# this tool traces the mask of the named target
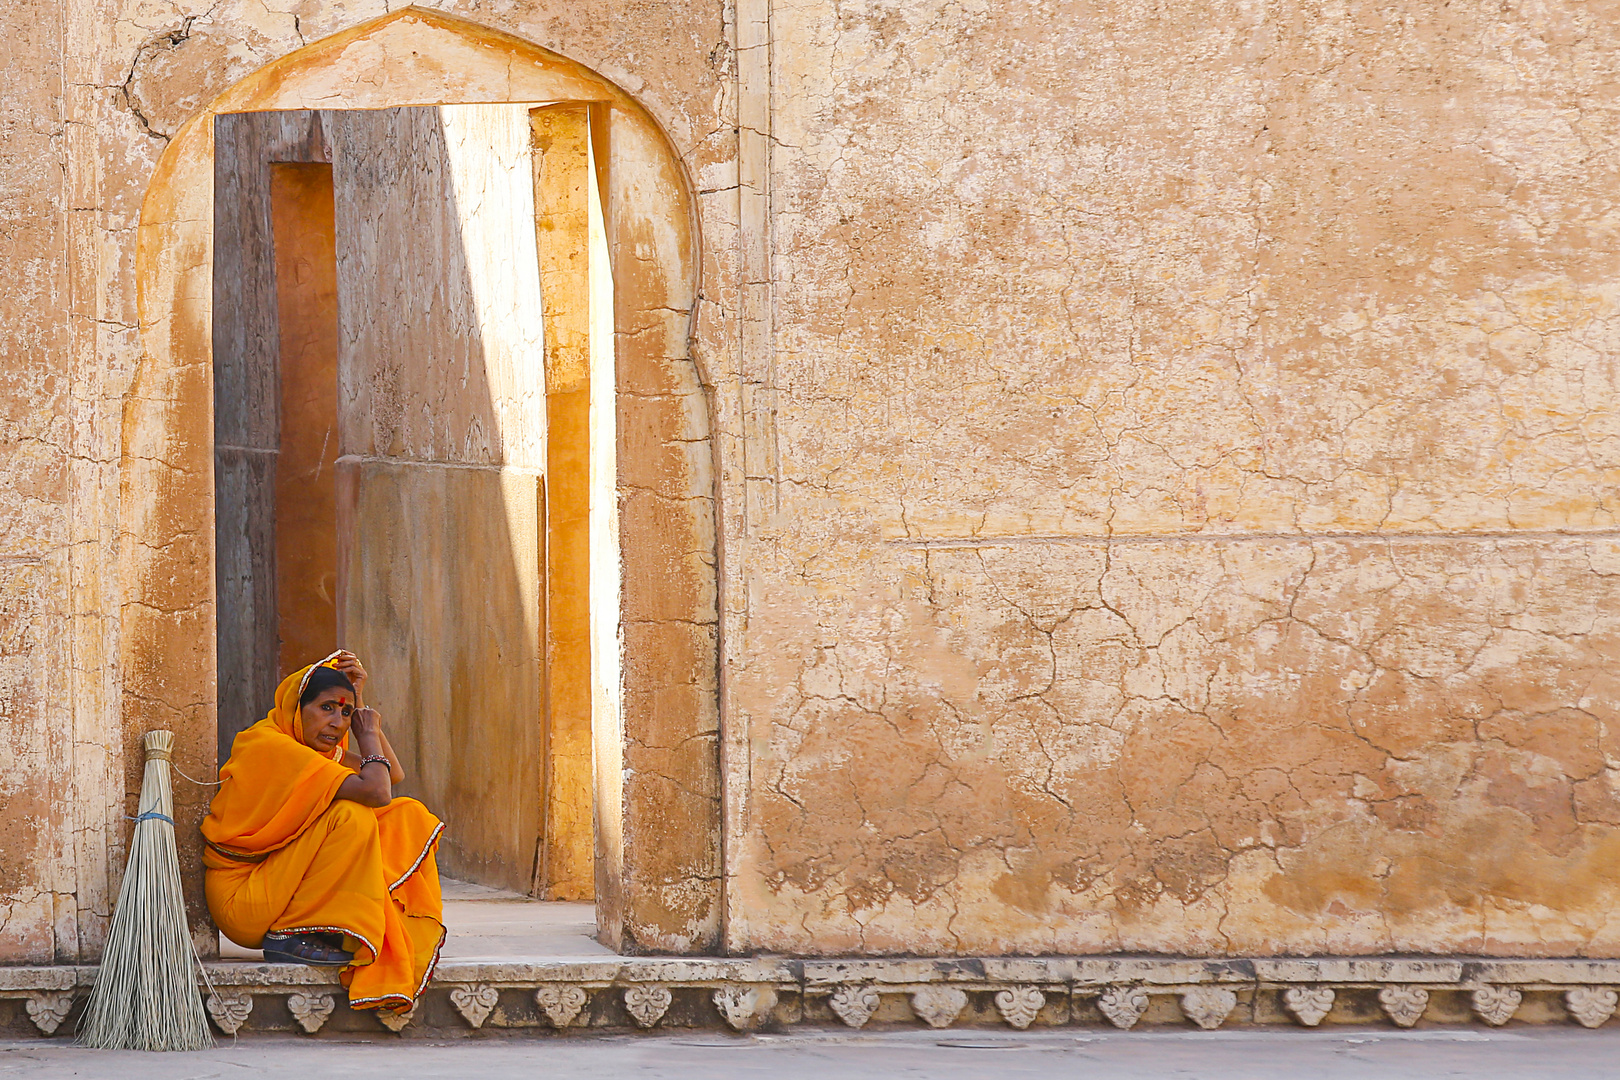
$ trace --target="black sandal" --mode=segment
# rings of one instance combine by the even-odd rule
[[[330,939],[336,935],[302,935],[271,932],[264,936],[262,947],[265,961],[279,963],[295,963],[318,967],[331,966],[340,967],[349,965],[354,959],[353,954],[332,944]]]

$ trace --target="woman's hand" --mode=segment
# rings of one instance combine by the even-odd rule
[[[351,712],[349,730],[354,748],[346,753],[343,764],[358,770],[361,757],[381,755],[388,760],[391,784],[398,784],[404,781],[405,775],[399,760],[382,729],[380,714],[374,709],[362,706]]]
[[[363,702],[363,686],[368,676],[357,656],[350,652],[343,650],[338,652],[337,656],[332,664],[333,668],[347,677],[354,686],[358,700]]]
[[[342,780],[335,797],[355,801],[374,808],[387,806],[392,800],[393,766],[374,761],[363,765],[350,765],[356,770],[356,775]],[[350,718],[350,732],[362,757],[391,756],[385,755],[380,716],[374,709],[363,707],[354,710]]]
[[[350,730],[361,756],[382,754],[382,729],[380,715],[374,708],[362,706],[353,711],[350,718]]]

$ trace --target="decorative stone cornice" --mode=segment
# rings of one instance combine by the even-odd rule
[[[1330,1011],[1336,998],[1336,992],[1331,987],[1307,986],[1295,986],[1284,989],[1282,997],[1284,1006],[1303,1026],[1312,1027],[1318,1026]]]
[[[1019,1030],[1027,1029],[1034,1021],[1045,1002],[1045,995],[1038,987],[1020,985],[996,992],[994,999],[998,1012],[1006,1023]]]
[[[564,1029],[573,1024],[589,1000],[589,996],[583,988],[575,985],[547,983],[534,990],[534,999],[553,1028]]]
[[[333,994],[313,994],[295,991],[288,995],[287,1003],[290,1013],[307,1034],[316,1034],[335,1010],[336,998]]]
[[[301,1029],[306,1032],[394,1030],[408,1034],[461,1027],[582,1029],[727,1027],[743,1031],[803,1024],[923,1023],[936,1027],[1002,1024],[1018,1029],[1058,1024],[1190,1023],[1206,1029],[1235,1024],[1320,1024],[1333,1009],[1343,1022],[1390,1023],[1408,1027],[1425,1022],[1569,1022],[1591,1027],[1610,1022],[1620,1001],[1620,960],[1389,958],[1334,958],[1203,960],[1139,957],[844,959],[609,957],[444,961],[419,1007],[406,1016],[353,1014],[332,971],[293,965],[223,962],[209,964],[208,1012],[221,1032]],[[19,999],[33,1030],[46,1036],[66,1032],[71,1011],[87,995],[97,970],[87,966],[0,967],[0,998]]]
[[[449,994],[451,1002],[467,1023],[474,1029],[480,1028],[498,1003],[499,993],[496,987],[486,984],[470,986],[455,986],[450,989]]]
[[[623,993],[625,1007],[635,1024],[642,1028],[652,1028],[661,1020],[672,1002],[672,993],[668,987],[655,984],[635,983],[624,988]]]
[[[847,1026],[859,1029],[866,1024],[881,1002],[880,995],[873,987],[859,984],[838,986],[829,996],[828,1003],[830,1008]]]
[[[206,999],[207,1011],[220,1031],[228,1035],[235,1035],[251,1013],[253,1006],[253,999],[251,994],[244,992],[221,992],[211,993]]]

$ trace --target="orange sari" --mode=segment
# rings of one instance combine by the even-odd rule
[[[352,1007],[409,1010],[427,985],[443,945],[442,902],[434,851],[443,824],[415,799],[399,797],[380,810],[333,798],[340,784],[355,772],[341,763],[348,738],[329,757],[304,744],[297,704],[314,664],[289,675],[278,687],[273,711],[235,738],[229,759],[220,772],[222,784],[201,827],[205,840],[206,898],[215,922],[230,939],[247,948],[259,948],[265,933],[341,932],[355,959],[341,974]]]

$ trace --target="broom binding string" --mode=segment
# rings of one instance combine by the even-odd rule
[[[138,824],[147,820],[156,820],[168,823],[172,828],[175,824],[173,818],[169,816],[156,811],[148,811],[136,816],[131,817],[125,816],[130,820]]]

